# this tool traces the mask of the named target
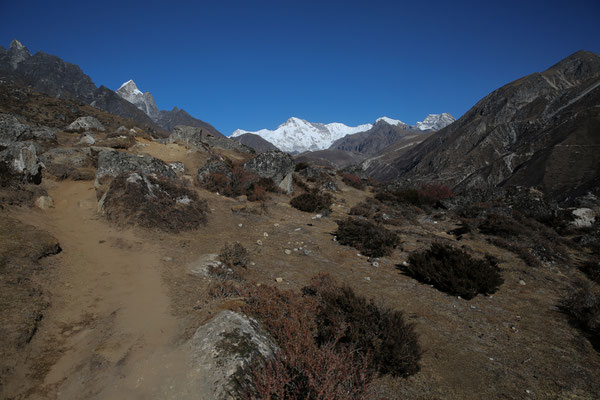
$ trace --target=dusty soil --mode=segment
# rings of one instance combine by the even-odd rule
[[[200,197],[207,199],[211,211],[207,227],[177,235],[138,229],[117,229],[99,216],[92,181],[47,181],[43,184],[55,203],[55,208],[44,211],[14,207],[3,210],[3,214],[53,235],[61,245],[62,253],[39,260],[43,272],[39,284],[49,301],[35,334],[23,350],[24,361],[6,380],[0,397],[41,399],[198,398],[191,383],[186,381],[188,359],[185,344],[197,327],[222,308],[235,308],[239,299],[212,299],[207,293],[210,280],[189,274],[190,264],[206,253],[218,253],[225,243],[238,240],[250,251],[252,263],[243,274],[246,281],[299,290],[318,272],[327,272],[362,294],[403,312],[416,325],[424,353],[419,373],[407,379],[382,379],[373,387],[373,398],[458,399],[600,399],[600,356],[577,330],[571,327],[556,306],[567,281],[578,273],[560,264],[537,269],[529,268],[514,254],[492,246],[479,235],[468,235],[459,242],[446,232],[457,225],[445,215],[391,228],[399,232],[404,243],[389,257],[379,259],[379,268],[353,249],[333,242],[334,220],[345,216],[351,207],[369,195],[339,183],[331,217],[322,218],[290,208],[288,196],[274,194],[264,209],[243,199],[230,199],[200,190]],[[464,247],[477,256],[489,254],[499,257],[505,283],[494,296],[479,296],[470,301],[449,296],[402,274],[395,266],[406,259],[410,251],[424,249],[433,241],[441,241]],[[169,162],[188,152],[180,148],[165,149],[156,144],[144,148]],[[188,170],[195,168],[196,159],[183,160]],[[242,211],[238,206],[250,206],[253,210]]]

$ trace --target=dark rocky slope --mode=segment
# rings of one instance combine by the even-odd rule
[[[276,146],[257,135],[249,133],[244,134],[230,139],[232,139],[237,141],[253,149],[258,153],[261,153],[274,150],[278,151],[279,150]]]
[[[600,55],[580,50],[543,72],[532,74],[508,84],[486,96],[457,121],[408,152],[384,165],[374,162],[366,166],[366,172],[379,180],[402,180],[412,182],[438,182],[448,184],[460,192],[470,189],[509,185],[537,186],[545,192],[563,200],[591,190],[597,192],[600,176]]]

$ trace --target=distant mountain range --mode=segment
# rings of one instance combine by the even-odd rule
[[[442,114],[431,114],[423,121],[411,126],[399,120],[383,117],[377,119],[375,124],[363,124],[355,127],[351,127],[341,123],[332,123],[328,124],[314,123],[295,117],[289,119],[274,130],[264,129],[252,132],[239,129],[233,132],[230,137],[234,138],[246,134],[253,134],[261,137],[283,151],[293,153],[301,153],[307,151],[315,151],[329,149],[337,141],[347,136],[370,131],[375,125],[393,127],[397,127],[404,130],[427,131],[440,129],[452,123],[454,119],[450,114],[444,113]]]
[[[50,95],[54,97],[80,101],[116,115],[133,120],[149,132],[159,136],[167,136],[169,131],[177,125],[182,124],[204,128],[214,134],[222,136],[215,128],[208,124],[192,117],[183,110],[175,108],[170,111],[159,111],[151,95],[147,92],[145,105],[151,106],[153,104],[154,108],[140,108],[141,103],[137,102],[135,98],[137,88],[133,82],[126,87],[121,87],[121,95],[103,86],[97,87],[88,75],[83,72],[79,66],[65,61],[56,56],[50,55],[41,51],[33,55],[29,51],[22,43],[15,39],[11,43],[8,50],[0,45],[0,81],[9,82],[30,86],[36,91]]]

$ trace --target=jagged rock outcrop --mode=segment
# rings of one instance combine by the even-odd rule
[[[600,55],[580,50],[543,72],[532,74],[504,86],[485,97],[457,121],[434,135],[401,157],[391,161],[386,167],[376,163],[366,166],[366,172],[380,180],[399,179],[412,182],[437,182],[450,185],[459,192],[493,186],[536,186],[546,193],[564,200],[599,189],[600,175],[600,134],[600,70]]]
[[[256,321],[241,314],[227,310],[222,311],[207,323],[199,328],[189,342],[189,350],[192,355],[192,369],[189,377],[196,382],[201,390],[198,394],[199,398],[220,400],[238,398],[238,383],[251,378],[251,363],[258,357],[272,358],[277,350],[272,340]]]
[[[244,164],[244,169],[254,172],[262,178],[271,178],[279,186],[284,181],[283,189],[289,192],[291,185],[286,184],[291,180],[295,165],[292,157],[288,154],[276,151],[268,151],[270,152],[261,153]]]
[[[95,118],[90,116],[86,116],[78,118],[66,127],[65,130],[71,132],[85,131],[94,130],[103,132],[105,129],[103,125]]]
[[[19,141],[35,140],[40,141],[56,141],[56,129],[43,126],[31,126],[20,123],[18,119],[13,115],[4,113],[0,113],[0,146],[7,146],[12,143]]]

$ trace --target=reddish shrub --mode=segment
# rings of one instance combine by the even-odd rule
[[[425,184],[420,187],[419,191],[419,195],[431,203],[435,203],[440,200],[447,199],[454,197],[452,190],[446,185],[434,184]]]
[[[350,348],[339,348],[337,344],[339,336],[319,346],[314,339],[315,326],[316,299],[312,297],[302,297],[291,291],[282,291],[272,287],[262,286],[249,289],[247,302],[244,308],[245,312],[258,318],[276,342],[280,350],[273,359],[258,359],[253,367],[253,375],[250,382],[242,382],[242,397],[248,399],[363,399],[368,385],[374,376],[369,372],[367,358],[357,354]]]
[[[362,181],[360,177],[357,175],[344,172],[340,173],[341,180],[348,185],[360,190],[364,190],[365,189],[365,185]]]
[[[209,191],[218,193],[225,196],[232,196],[231,185],[231,181],[225,174],[213,172],[209,174],[205,181],[204,186]]]

